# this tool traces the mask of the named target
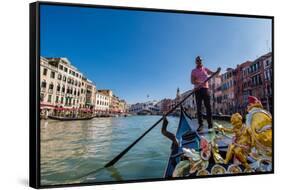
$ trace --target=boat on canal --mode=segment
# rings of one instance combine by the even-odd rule
[[[214,131],[210,132],[206,131],[201,133],[199,133],[194,129],[192,120],[182,108],[178,128],[175,135],[178,145],[172,144],[171,148],[171,152],[168,161],[164,174],[164,178],[168,178],[180,177],[212,175],[242,173],[245,168],[241,165],[233,164],[233,162],[229,162],[229,164],[224,164],[222,157],[225,157],[228,145],[222,142],[218,142],[214,148],[209,148],[209,153],[202,154],[202,146],[205,140],[205,145],[210,145],[210,141],[209,143],[204,136],[209,135],[214,132],[214,136],[216,136]],[[175,176],[175,171],[180,162],[184,163],[185,160],[188,167],[188,171],[183,174],[185,175]]]
[[[90,120],[94,118],[94,116],[88,117],[67,117],[53,116],[48,116],[49,120],[50,119],[61,121],[70,121],[85,120]]]

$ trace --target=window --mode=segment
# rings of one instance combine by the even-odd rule
[[[44,94],[42,92],[40,95],[40,102],[43,102],[44,98]]]
[[[49,88],[49,90],[53,90],[54,85],[52,84],[54,83],[50,83]]]
[[[63,94],[65,91],[65,86],[63,84],[62,89]]]
[[[60,89],[60,84],[58,84],[57,86],[57,90],[59,93]]]
[[[55,78],[55,72],[53,71],[51,71],[50,77],[53,78]]]
[[[60,100],[61,104],[63,104],[63,102],[64,98],[62,96],[61,98],[61,102]]]
[[[62,75],[60,74],[58,74],[58,80],[61,80],[62,79]]]
[[[66,79],[66,76],[63,76],[63,80],[65,83]]]
[[[64,71],[67,72],[69,70],[65,67],[64,66]]]
[[[45,68],[44,67],[43,74],[44,75],[46,76],[47,74],[47,69]]]
[[[56,103],[60,102],[59,101],[59,96],[56,96]]]
[[[52,99],[52,95],[48,95],[48,100],[46,100],[50,103]]]
[[[62,70],[63,70],[63,66],[61,65],[59,65],[59,69]]]
[[[46,84],[47,85],[45,80],[43,80],[41,86],[41,88],[46,88]]]

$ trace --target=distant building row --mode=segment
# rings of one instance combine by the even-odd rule
[[[67,58],[50,58],[40,57],[40,104],[41,109],[46,109],[51,110],[57,108],[68,110],[81,110],[93,112],[98,113],[98,112],[119,113],[126,112],[127,106],[125,101],[120,99],[116,96],[115,96],[111,90],[97,90],[95,84],[90,80],[85,77],[77,68],[73,66]]]
[[[257,96],[261,101],[264,107],[272,113],[273,88],[272,61],[272,53],[270,52],[258,58],[254,61],[247,61],[239,65],[235,68],[228,68],[225,73],[213,78],[209,82],[209,87],[211,98],[211,105],[214,114],[231,114],[235,112],[245,113],[247,105],[247,99],[249,95]],[[145,103],[138,103],[130,106],[130,111],[136,113],[143,109],[147,109],[148,105],[150,110],[158,110],[159,114],[165,113],[177,104],[184,97],[188,95],[192,90],[187,91],[181,94],[180,93],[179,89],[177,89],[177,93],[175,99],[163,99],[158,102],[155,100],[153,104]],[[196,102],[194,94],[183,103],[183,105],[189,112],[192,116],[196,116]]]

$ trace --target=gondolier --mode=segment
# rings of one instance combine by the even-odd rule
[[[203,128],[202,108],[202,103],[203,101],[206,109],[206,113],[208,125],[209,130],[210,128],[211,130],[213,126],[212,121],[212,113],[210,101],[210,95],[208,90],[209,86],[208,87],[208,82],[202,83],[204,81],[208,78],[208,76],[214,73],[207,68],[203,66],[201,57],[197,56],[195,60],[196,66],[196,68],[192,70],[191,77],[191,81],[193,85],[194,83],[194,87],[198,89],[195,93],[196,100],[197,112],[198,122],[199,126],[197,130],[202,130]]]

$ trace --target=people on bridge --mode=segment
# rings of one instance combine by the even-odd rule
[[[209,129],[212,129],[213,126],[212,121],[212,113],[210,101],[209,87],[208,82],[203,83],[208,77],[210,75],[214,73],[214,72],[203,66],[202,60],[200,56],[197,56],[195,60],[196,66],[196,68],[192,70],[191,77],[191,81],[195,88],[198,88],[195,92],[197,111],[198,122],[199,126],[197,130],[202,130],[203,128],[202,108],[202,103],[203,101],[206,109],[206,115]]]

